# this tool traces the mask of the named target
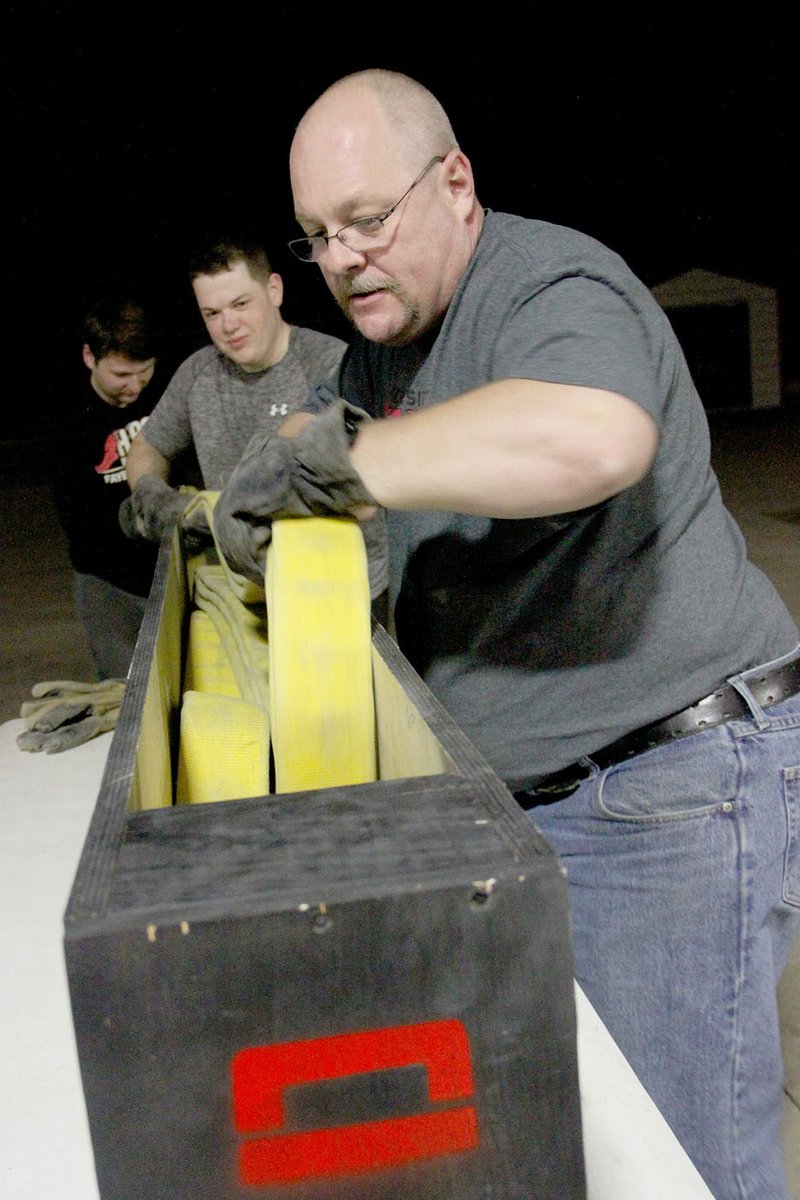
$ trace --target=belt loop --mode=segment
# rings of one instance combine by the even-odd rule
[[[775,670],[788,665],[800,658],[800,643],[790,651],[778,658],[741,672],[742,677],[746,679],[758,674]]]
[[[760,730],[766,729],[770,723],[763,709],[750,690],[747,680],[766,672],[773,671],[789,664],[800,657],[800,645],[796,645],[791,651],[777,659],[729,677],[727,681],[738,693],[747,705]]]
[[[769,720],[761,706],[752,693],[747,683],[740,674],[728,678],[727,682],[736,690],[748,707],[759,729],[763,730],[769,727]]]

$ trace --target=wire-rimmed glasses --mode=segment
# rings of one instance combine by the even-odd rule
[[[367,249],[381,235],[385,223],[436,163],[444,162],[444,156],[436,156],[430,160],[395,204],[383,213],[362,217],[343,227],[331,235],[317,234],[288,241],[288,247],[297,258],[305,262],[316,262],[323,255],[332,239],[336,237],[344,246],[356,251]]]

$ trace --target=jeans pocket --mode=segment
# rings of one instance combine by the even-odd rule
[[[596,795],[602,812],[606,817],[618,820],[659,822],[685,820],[709,815],[736,800],[740,761],[728,735],[712,730],[671,743],[611,768],[600,776]]]
[[[784,798],[786,809],[788,835],[784,863],[783,886],[783,898],[786,903],[800,907],[800,766],[784,769]]]

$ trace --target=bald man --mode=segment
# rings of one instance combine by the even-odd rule
[[[471,169],[440,103],[416,81],[390,71],[365,71],[336,82],[304,114],[292,143],[290,169],[296,216],[304,235],[289,244],[301,260],[315,264],[358,334],[332,388],[320,389],[269,444],[253,445],[220,497],[216,529],[232,565],[259,578],[272,516],[386,510],[390,534],[390,591],[400,646],[560,854],[570,880],[576,976],[718,1199],[787,1196],[779,1139],[782,1080],[775,986],[800,923],[800,667],[797,629],[771,584],[751,563],[711,471],[706,417],[675,335],[648,290],[613,252],[577,231],[482,208]]]

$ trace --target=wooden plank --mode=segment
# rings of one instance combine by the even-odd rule
[[[134,764],[133,783],[129,800],[129,809],[136,810],[172,805],[176,759],[175,725],[180,700],[183,669],[182,654],[186,624],[188,620],[188,600],[185,572],[177,531],[170,545],[160,607],[160,618],[152,646]]]

